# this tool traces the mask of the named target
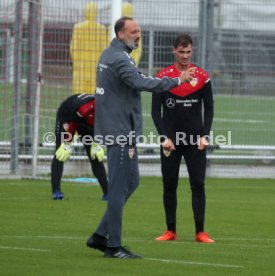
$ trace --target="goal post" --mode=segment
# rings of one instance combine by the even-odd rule
[[[16,2],[15,28],[14,41],[14,53],[11,52],[10,55],[14,55],[14,86],[13,95],[14,93],[13,102],[13,112],[11,134],[11,148],[10,152],[11,156],[10,163],[10,174],[19,174],[19,147],[18,149],[19,141],[19,121],[20,111],[21,91],[21,86],[20,84],[22,72],[22,61],[21,63],[22,55],[22,39],[23,19],[23,2],[24,1],[20,0]]]
[[[38,10],[37,15],[36,15],[38,19],[38,26],[40,26],[39,30],[38,49],[38,63],[37,68],[36,83],[37,83],[36,87],[36,91],[34,105],[34,131],[33,140],[32,153],[33,157],[32,162],[32,175],[35,176],[37,175],[38,152],[39,142],[39,130],[40,106],[41,90],[42,76],[42,72],[43,44],[43,33],[44,28],[43,17],[43,0],[37,0]]]

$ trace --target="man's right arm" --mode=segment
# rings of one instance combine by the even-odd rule
[[[161,94],[155,93],[152,96],[152,100],[151,115],[156,128],[159,134],[167,136],[167,132],[164,124],[163,121],[161,113],[162,109],[162,98]]]
[[[162,104],[163,104],[162,99],[162,94],[156,93],[155,92],[152,96],[152,104],[151,115],[159,134],[166,137],[161,140],[161,144],[164,150],[164,154],[168,157],[170,152],[176,149],[171,139],[169,138],[168,133],[166,129],[165,124],[162,118],[161,112]]]
[[[161,79],[157,78],[148,77],[144,75],[132,64],[130,59],[124,58],[117,61],[116,68],[121,80],[129,86],[135,89],[142,91],[158,92],[162,92],[167,91],[185,82],[193,80],[194,70],[195,69],[191,69],[181,73],[180,78],[171,78],[165,77]]]

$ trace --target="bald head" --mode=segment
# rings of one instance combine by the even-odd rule
[[[124,16],[117,20],[115,24],[114,30],[115,30],[116,37],[123,42],[132,50],[138,48],[141,35],[141,33],[139,25],[136,20],[130,17]]]

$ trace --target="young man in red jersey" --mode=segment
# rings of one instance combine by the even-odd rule
[[[175,64],[165,68],[158,73],[157,77],[161,78],[165,77],[175,77],[180,76],[181,72],[193,67],[197,68],[196,69],[194,78],[188,83],[184,83],[177,87],[173,88],[165,93],[153,94],[152,103],[152,117],[159,134],[167,137],[162,141],[161,148],[161,168],[163,180],[163,200],[166,218],[167,229],[162,236],[155,238],[160,241],[176,240],[176,224],[177,190],[181,160],[183,155],[187,167],[192,194],[192,206],[195,223],[195,240],[199,242],[210,243],[214,242],[204,230],[205,210],[205,186],[206,160],[206,149],[208,145],[208,139],[213,119],[213,98],[211,84],[208,74],[202,69],[191,63],[192,51],[192,38],[186,34],[179,34],[175,41],[173,51],[176,60]]]

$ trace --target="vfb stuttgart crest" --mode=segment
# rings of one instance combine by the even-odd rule
[[[63,129],[66,131],[70,130],[69,129],[69,124],[67,123],[63,123]]]
[[[196,86],[198,82],[198,78],[193,78],[190,82],[190,83],[194,88]]]
[[[129,156],[131,160],[133,158],[135,149],[133,148],[129,148]]]

